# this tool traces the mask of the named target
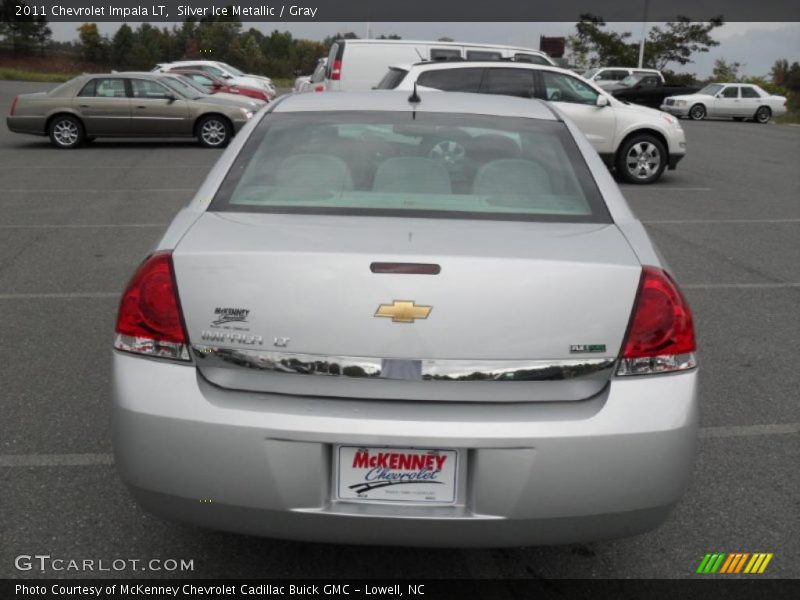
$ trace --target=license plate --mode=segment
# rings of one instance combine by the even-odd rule
[[[454,450],[352,446],[339,446],[336,455],[337,494],[339,499],[350,501],[379,501],[386,502],[454,504],[456,497],[456,489],[458,452]]]

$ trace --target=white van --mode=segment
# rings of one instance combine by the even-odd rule
[[[378,84],[391,65],[424,61],[474,60],[512,60],[544,65],[556,65],[544,52],[528,48],[499,45],[427,41],[368,39],[338,40],[331,46],[325,78],[325,89],[331,91],[347,91],[370,90]]]

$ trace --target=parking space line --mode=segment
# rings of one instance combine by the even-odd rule
[[[783,289],[800,288],[800,283],[730,283],[708,284],[685,284],[680,284],[681,289]]]
[[[737,437],[785,435],[797,434],[800,433],[800,423],[787,423],[785,424],[771,424],[757,425],[735,426],[728,426],[706,427],[700,429],[700,438],[720,438]]]
[[[94,298],[118,298],[121,294],[121,292],[76,292],[54,293],[22,293],[0,294],[0,300],[13,300],[36,299],[71,299]]]
[[[624,185],[619,187],[624,190],[630,190],[634,189],[644,191],[699,191],[705,192],[712,191],[712,188],[706,187],[676,187],[652,186]]]
[[[121,169],[128,170],[142,168],[149,170],[169,170],[185,168],[200,168],[211,169],[215,164],[194,164],[167,166],[131,165],[99,165],[61,166],[46,166],[42,165],[36,166],[0,166],[0,170],[11,170],[15,171],[20,170],[73,170],[77,168],[84,170],[98,169],[102,170],[115,169]]]
[[[8,189],[2,190],[6,193],[136,193],[159,192],[194,192],[199,188],[151,188],[129,189],[122,189],[118,188],[112,189],[70,189],[66,188],[48,189],[33,189],[27,188],[25,189]]]
[[[0,456],[0,467],[49,467],[80,466],[109,465],[114,463],[113,453],[92,453],[90,454],[31,454],[9,455]]]
[[[800,223],[800,218],[788,218],[786,219],[708,219],[686,220],[646,220],[641,222],[645,224],[757,224],[761,223],[768,224]]]
[[[112,465],[115,461],[112,453],[88,453],[86,454],[24,454],[0,455],[0,468],[53,467]],[[700,428],[699,438],[728,438],[789,435],[800,433],[800,423],[788,423],[784,424],[772,424],[741,426],[728,426],[706,427]]]
[[[51,224],[23,225],[0,225],[0,229],[85,229],[108,228],[166,228],[169,223],[130,223],[128,224],[59,224],[61,225]]]

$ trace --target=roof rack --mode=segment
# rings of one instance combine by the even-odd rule
[[[414,65],[412,66],[454,62],[463,63],[479,62],[482,63],[491,63],[498,62],[532,64],[540,66],[554,66],[548,64],[546,65],[534,62],[523,57],[522,58],[510,57],[502,57],[491,59],[482,59],[458,57],[441,57],[443,58],[438,58],[420,61],[411,64]]]

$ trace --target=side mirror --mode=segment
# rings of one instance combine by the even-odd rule
[[[599,94],[596,101],[596,106],[599,107],[605,107],[609,105],[609,101],[607,97],[605,95]]]
[[[174,95],[170,95],[172,94],[168,95],[167,94],[166,98],[170,104],[176,101],[177,99],[178,98]]]

